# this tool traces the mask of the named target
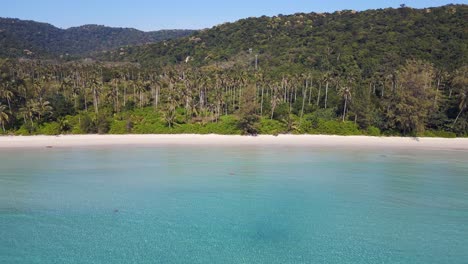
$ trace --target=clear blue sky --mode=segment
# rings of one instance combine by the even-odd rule
[[[298,12],[330,12],[346,9],[360,10],[390,7],[398,7],[403,3],[411,7],[417,8],[439,6],[451,3],[460,4],[467,4],[468,0],[455,0],[451,1],[437,0],[351,0],[345,1],[329,0],[243,0],[224,1],[220,0],[86,0],[0,0],[0,17],[18,18],[50,23],[58,27],[65,28],[87,24],[97,24],[118,27],[131,27],[146,31],[162,29],[172,29],[177,28],[198,29],[210,27],[225,22],[232,22],[242,18],[265,15],[290,14]]]

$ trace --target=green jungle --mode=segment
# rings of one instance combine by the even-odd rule
[[[75,27],[72,38],[67,30],[58,30],[51,25],[29,21],[0,19],[0,134],[8,135],[110,134],[173,134],[178,133],[215,134],[320,134],[389,136],[468,137],[468,59],[468,5],[449,5],[435,8],[417,9],[408,7],[361,11],[346,10],[333,13],[303,13],[244,19],[197,31],[166,31],[156,37],[129,29],[114,29],[98,26]],[[119,31],[118,39],[105,42],[92,36],[114,30]]]

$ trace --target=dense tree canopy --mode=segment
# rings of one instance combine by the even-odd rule
[[[330,13],[302,13],[285,16],[249,18],[232,23],[228,23],[197,32],[190,37],[167,42],[134,47],[127,47],[124,54],[107,54],[106,59],[125,60],[153,66],[158,66],[186,62],[193,66],[211,66],[224,69],[236,66],[245,67],[254,67],[256,54],[259,68],[268,69],[268,74],[279,75],[286,73],[300,73],[312,69],[323,71],[332,69],[341,73],[348,72],[361,75],[367,78],[375,74],[384,74],[389,70],[403,64],[409,59],[419,59],[427,61],[444,70],[453,70],[463,66],[467,59],[466,18],[468,14],[468,5],[450,5],[442,7],[423,9],[402,8],[396,9],[392,8],[359,12],[348,10]]]

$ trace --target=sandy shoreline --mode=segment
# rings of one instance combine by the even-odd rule
[[[254,137],[244,136],[210,135],[194,135],[180,134],[178,135],[71,135],[49,136],[0,136],[0,149],[18,148],[76,147],[99,146],[127,146],[131,145],[140,146],[174,145],[227,146],[260,146],[264,145],[326,147],[379,148],[397,148],[420,149],[434,149],[457,150],[468,151],[468,138],[458,138],[454,139],[438,138],[413,138],[391,137],[344,136],[314,135],[281,135],[277,136],[263,135]]]

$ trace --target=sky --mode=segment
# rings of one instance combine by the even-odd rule
[[[17,18],[49,23],[60,28],[66,28],[88,24],[96,24],[117,27],[130,27],[146,31],[165,29],[197,29],[208,28],[226,22],[233,22],[242,18],[256,17],[264,15],[271,16],[281,14],[293,14],[299,12],[332,12],[345,9],[361,10],[391,7],[398,7],[403,3],[410,7],[417,8],[440,6],[452,3],[457,4],[468,4],[468,0],[454,0],[450,1],[438,0],[352,0],[345,1],[333,0],[318,1],[314,0],[237,0],[230,1],[216,0],[111,0],[0,0],[0,17]]]

